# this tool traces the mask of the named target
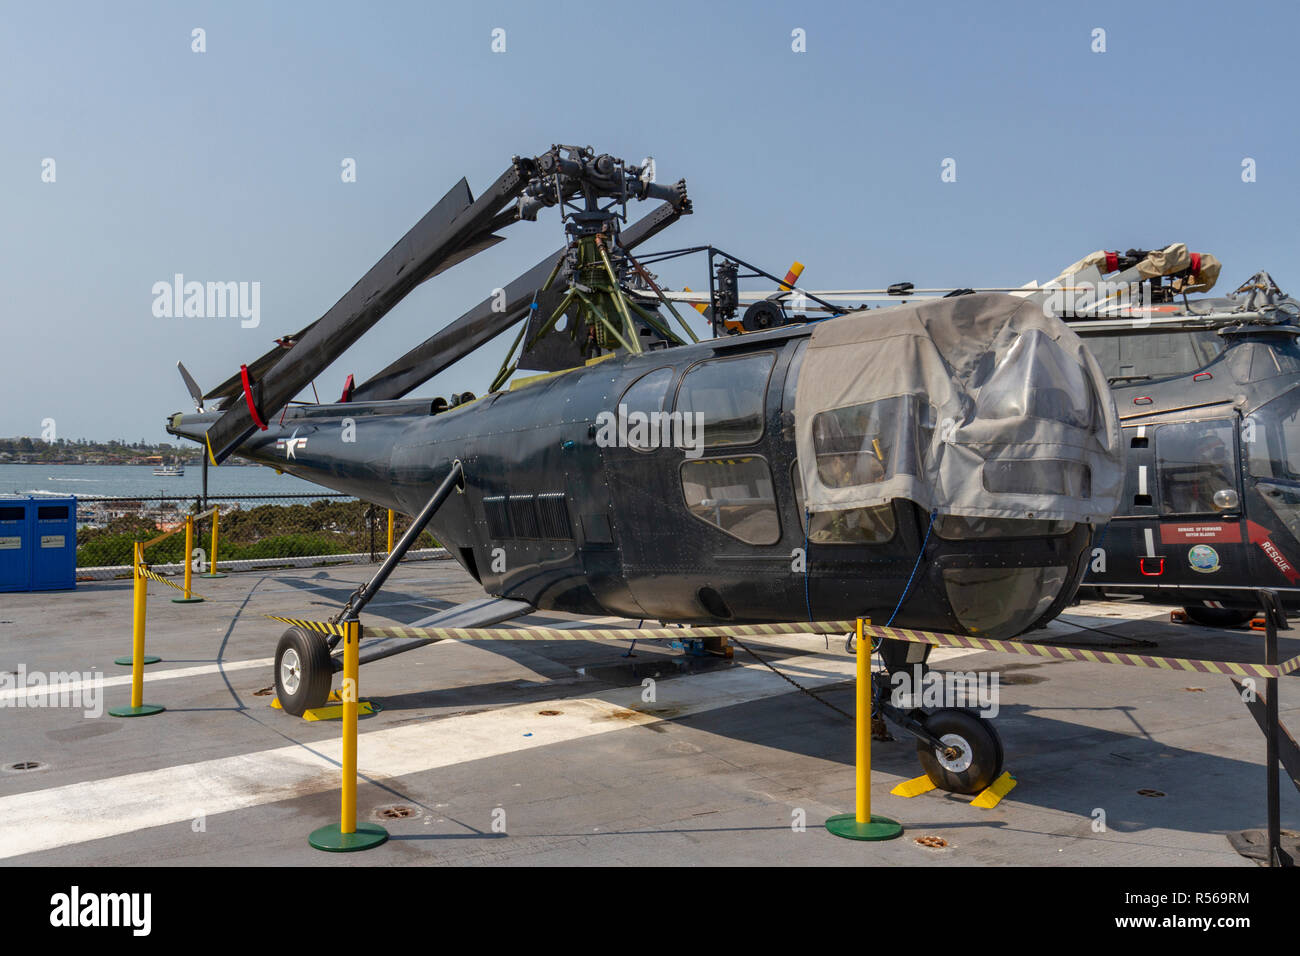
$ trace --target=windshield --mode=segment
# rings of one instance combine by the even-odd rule
[[[1167,331],[1136,333],[1127,330],[1122,333],[1085,335],[1084,340],[1110,381],[1121,384],[1128,381],[1162,378],[1189,373],[1208,365],[1223,351],[1225,342],[1213,330]]]
[[[1295,388],[1260,407],[1243,421],[1242,437],[1251,476],[1265,479],[1300,482],[1300,388]]]

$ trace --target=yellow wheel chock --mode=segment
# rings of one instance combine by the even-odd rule
[[[971,806],[983,809],[993,809],[1017,784],[1017,780],[1008,772],[1004,771],[998,778],[971,801]],[[935,789],[935,784],[925,775],[899,783],[890,791],[892,795],[908,798],[916,797]]]
[[[337,690],[331,690],[328,700],[338,703],[304,711],[302,719],[309,721],[340,719],[343,713],[342,698]],[[363,715],[370,715],[379,711],[370,701],[359,701],[358,706],[358,714]],[[277,697],[272,700],[271,705],[274,709],[283,709]]]

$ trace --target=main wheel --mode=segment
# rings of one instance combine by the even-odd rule
[[[1258,612],[1227,608],[1211,608],[1200,606],[1188,606],[1183,609],[1191,621],[1202,626],[1227,628],[1240,626],[1247,623],[1253,619]]]
[[[328,645],[320,634],[298,627],[291,627],[280,638],[275,655],[275,687],[283,711],[299,717],[307,710],[322,706],[327,702],[332,685],[333,671]]]
[[[944,708],[925,719],[926,729],[945,744],[947,750],[941,751],[924,741],[918,741],[917,747],[919,760],[928,777],[940,789],[959,794],[976,794],[988,787],[1001,774],[1003,765],[1003,750],[1000,738],[990,722],[968,711]]]

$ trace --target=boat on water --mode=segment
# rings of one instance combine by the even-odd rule
[[[184,475],[184,466],[181,462],[174,464],[163,464],[154,468],[152,475],[162,477],[179,477]]]

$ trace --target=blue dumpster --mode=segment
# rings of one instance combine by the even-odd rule
[[[0,497],[0,592],[29,590],[31,585],[31,528],[28,516],[28,499],[5,497]]]
[[[76,498],[32,498],[27,505],[31,527],[32,558],[31,591],[76,589],[76,551],[77,547]]]

